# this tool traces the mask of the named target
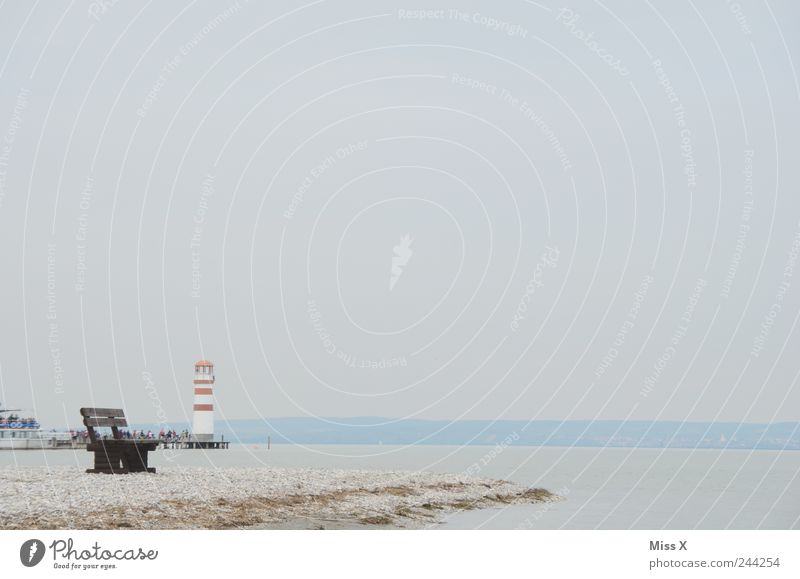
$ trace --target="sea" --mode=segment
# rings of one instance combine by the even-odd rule
[[[516,505],[453,513],[431,528],[443,529],[800,529],[800,451],[677,449],[648,449],[508,446],[416,446],[317,445],[313,446],[232,444],[228,450],[160,450],[151,454],[150,464],[156,468],[205,467],[292,467],[426,471],[466,474],[486,478],[511,480],[527,486],[547,488],[562,498],[557,502],[530,505]],[[90,466],[91,454],[83,450],[0,451],[0,465],[75,465],[77,474]]]

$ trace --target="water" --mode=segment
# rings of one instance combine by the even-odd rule
[[[525,447],[369,446],[323,446],[301,447],[275,444],[270,451],[259,445],[232,445],[230,450],[158,451],[151,455],[151,466],[204,466],[211,467],[262,466],[371,469],[428,470],[443,472],[468,472],[482,477],[509,479],[526,485],[544,487],[565,497],[564,501],[549,504],[514,506],[453,514],[435,528],[446,529],[596,529],[727,529],[800,529],[800,452],[721,450],[599,449],[591,448]],[[71,465],[84,469],[92,462],[88,451],[58,450],[54,451],[0,451],[1,465]]]

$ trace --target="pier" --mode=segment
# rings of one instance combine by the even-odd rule
[[[230,443],[224,440],[214,441],[179,440],[177,441],[161,441],[160,448],[169,449],[228,449]]]
[[[85,449],[88,443],[84,440],[78,440],[58,438],[53,437],[53,438],[48,439],[47,444],[42,448],[59,449]]]

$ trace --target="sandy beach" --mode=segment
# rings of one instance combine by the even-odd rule
[[[87,474],[75,466],[38,467],[0,467],[0,515],[4,529],[207,529],[274,528],[328,529],[345,528],[418,528],[434,524],[449,512],[519,503],[534,503],[558,500],[557,496],[543,489],[531,489],[507,481],[471,478],[464,475],[421,472],[289,468],[237,468],[163,467],[155,474],[103,475]]]

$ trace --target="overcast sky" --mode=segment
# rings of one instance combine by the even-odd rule
[[[4,3],[0,9],[0,322],[0,401],[31,410],[48,427],[77,423],[79,406],[123,406],[135,422],[182,421],[191,415],[193,362],[204,357],[215,361],[217,419],[281,416],[368,416],[458,419],[620,419],[782,421],[799,419],[800,216],[799,9],[793,2],[541,3],[531,1],[435,3],[353,2],[112,2]]]

